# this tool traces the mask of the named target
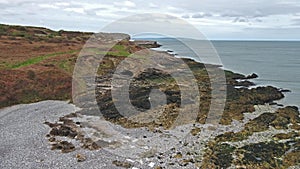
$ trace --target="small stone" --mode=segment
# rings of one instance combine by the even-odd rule
[[[77,162],[82,162],[86,160],[86,157],[85,156],[81,154],[77,154],[77,156],[76,154]]]
[[[48,142],[53,142],[57,140],[53,137],[52,137],[48,139],[50,141]]]
[[[119,167],[127,168],[131,168],[132,166],[133,165],[127,162],[123,162],[116,160],[111,163]]]
[[[152,168],[153,166],[154,168],[155,163],[153,162],[151,162],[147,165]]]
[[[173,157],[176,158],[182,158],[182,156],[181,152],[179,152]]]
[[[54,144],[53,144],[51,149],[54,150],[61,150],[62,153],[67,153],[71,152],[75,150],[75,146],[71,143],[66,141],[60,141],[58,142]]]
[[[91,150],[97,150],[101,148],[101,146],[99,145],[90,138],[85,138],[83,142],[85,143],[81,146],[84,148]]]
[[[193,129],[192,129],[190,133],[194,136],[196,136],[200,131],[201,133],[201,129],[197,127]]]
[[[185,159],[184,158],[183,163],[194,163],[194,160],[192,159]]]

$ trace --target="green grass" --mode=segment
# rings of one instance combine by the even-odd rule
[[[32,58],[29,59],[23,62],[12,65],[9,66],[9,68],[15,69],[27,66],[38,63],[48,58],[53,57],[60,55],[67,54],[72,54],[76,52],[78,52],[78,50],[72,50],[70,51],[64,52],[60,52],[44,55]]]
[[[8,28],[8,26],[0,24],[0,35],[7,35],[8,33],[7,34]]]
[[[96,48],[90,48],[86,49],[87,51],[92,52],[96,54],[103,55],[119,56],[126,56],[126,57],[130,55],[131,54],[126,48],[124,45],[114,45],[116,46],[112,47],[112,51],[104,51],[100,49]]]
[[[116,45],[112,48],[118,52],[113,52],[115,55],[120,56],[129,56],[130,54],[127,50],[125,46],[123,45]]]
[[[66,70],[68,69],[67,62],[65,59],[64,61],[60,62],[59,65],[60,68]]]
[[[60,62],[59,61],[58,67],[66,71],[67,72],[71,73],[73,70],[73,66],[72,68],[73,64],[70,60],[64,60]]]

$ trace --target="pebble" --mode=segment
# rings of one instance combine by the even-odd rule
[[[153,162],[151,162],[147,165],[152,168],[153,167],[155,166],[155,163]]]
[[[86,160],[86,157],[85,156],[81,154],[77,154],[77,156],[76,154],[77,162],[82,162]]]

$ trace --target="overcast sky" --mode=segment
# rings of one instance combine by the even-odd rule
[[[106,25],[114,21],[130,15],[153,12],[157,13],[168,14],[181,18],[198,28],[204,35],[210,39],[269,39],[292,40],[300,40],[300,0],[168,0],[154,0],[150,1],[140,0],[71,0],[53,0],[49,1],[39,0],[0,0],[0,23],[42,26],[57,30],[61,29],[68,30],[72,30],[91,31],[96,32]]]

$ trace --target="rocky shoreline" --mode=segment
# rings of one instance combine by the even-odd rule
[[[45,122],[51,129],[48,138],[53,150],[57,149],[64,153],[85,149],[97,151],[107,151],[115,155],[112,159],[122,157],[126,160],[115,160],[111,163],[117,167],[130,168],[249,168],[287,168],[291,166],[299,165],[299,137],[300,121],[298,107],[289,107],[279,108],[273,105],[275,101],[284,98],[282,90],[271,86],[247,88],[255,84],[247,80],[257,78],[256,74],[246,76],[225,70],[227,95],[225,108],[220,121],[214,124],[206,124],[211,98],[210,78],[206,70],[208,65],[216,69],[222,69],[217,66],[198,63],[190,59],[182,59],[192,71],[200,92],[200,104],[196,119],[187,119],[187,124],[170,128],[180,114],[179,106],[182,101],[180,96],[181,92],[178,85],[167,73],[158,69],[146,69],[133,79],[130,85],[129,94],[131,103],[140,111],[140,115],[131,118],[121,115],[113,104],[111,82],[116,68],[128,56],[116,56],[106,55],[103,59],[96,78],[96,97],[97,107],[90,107],[89,103],[82,104],[81,111],[62,117],[56,123]],[[166,94],[166,103],[150,110],[152,104],[149,100],[149,95],[152,89],[157,89]],[[178,58],[163,52],[164,59],[171,63],[176,62]],[[75,141],[77,146],[69,142],[58,139],[64,136]],[[190,102],[183,108],[183,112],[191,111],[188,107],[194,103]],[[144,49],[141,47],[131,46],[134,52]],[[138,64],[144,60],[140,58],[135,58],[134,62]],[[78,162],[89,160],[79,156]],[[133,72],[127,71],[123,75],[133,75]],[[146,121],[153,116],[155,120]],[[133,67],[129,64],[127,70]]]
[[[160,63],[153,68],[141,69],[153,51],[146,49],[160,46],[157,42],[141,41],[137,44],[131,41],[129,35],[124,34],[102,33],[94,36],[90,33],[61,31],[56,32],[45,28],[14,26],[0,24],[2,57],[0,86],[4,94],[0,99],[0,107],[7,107],[0,110],[0,159],[0,168],[148,168],[298,168],[300,163],[299,134],[300,127],[299,112],[297,107],[279,105],[275,102],[284,97],[283,93],[289,91],[268,86],[258,87],[249,80],[258,76],[254,74],[246,76],[223,69],[219,66],[199,63],[189,59],[179,59],[168,53],[172,51],[153,53],[159,57],[153,58]],[[100,63],[95,77],[90,74],[83,74],[85,92],[75,94],[71,104],[64,101],[49,101],[37,102],[42,100],[71,99],[72,76],[76,59],[81,52],[82,63],[88,65]],[[117,100],[111,96],[119,93],[123,86],[113,81],[116,77],[120,80],[133,77],[128,89],[130,102],[138,111],[133,115],[120,113],[113,103],[125,103],[123,99]],[[193,75],[179,78],[179,83],[173,78],[172,74],[186,75],[187,67]],[[179,65],[176,70],[166,71],[165,67]],[[100,48],[93,47],[93,42],[100,44]],[[211,80],[222,83],[213,86]],[[24,105],[8,106],[21,103],[33,103]],[[122,64],[125,71],[117,71]],[[91,44],[81,49],[88,40]],[[191,90],[191,83],[197,87]],[[224,108],[220,105],[226,100]],[[108,45],[113,47],[106,51]],[[125,40],[116,43],[120,38]],[[128,59],[134,62],[128,64]],[[98,59],[102,54],[103,60]],[[221,92],[214,93],[216,89]],[[126,111],[129,107],[123,107]]]

